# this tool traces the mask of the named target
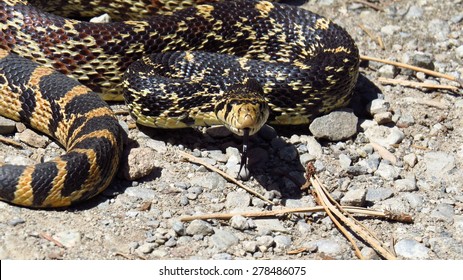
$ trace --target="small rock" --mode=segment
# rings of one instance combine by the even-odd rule
[[[314,161],[316,158],[315,156],[308,153],[305,153],[300,156],[300,161],[302,165],[302,166],[306,166],[308,162]]]
[[[246,252],[253,253],[257,251],[257,245],[256,241],[245,241],[241,244],[243,244],[243,248]]]
[[[354,189],[346,192],[346,193],[341,199],[341,205],[354,206],[363,206],[365,201],[367,191],[364,189]]]
[[[12,219],[7,223],[11,226],[14,226],[25,223],[26,222],[23,218],[17,217]]]
[[[220,251],[226,251],[227,249],[232,247],[238,244],[239,240],[234,234],[229,231],[220,229],[216,229],[214,234],[211,236],[210,240],[213,246],[217,248]]]
[[[421,209],[421,208],[423,204],[423,199],[422,195],[415,193],[408,193],[404,195],[404,199],[407,201],[411,208],[417,209],[417,210]]]
[[[156,152],[149,148],[132,148],[129,152],[127,161],[123,164],[122,169],[122,174],[125,179],[133,181],[139,179],[148,175],[156,168],[154,160],[157,156]]]
[[[264,125],[258,132],[258,135],[267,141],[270,141],[278,136],[278,134],[274,128],[268,125]]]
[[[408,154],[403,157],[404,163],[406,163],[408,166],[413,167],[416,165],[417,161],[417,156],[415,154],[411,153],[412,154]]]
[[[251,199],[250,195],[248,193],[240,191],[234,191],[236,192],[231,192],[227,194],[225,205],[226,209],[244,208],[250,205]]]
[[[156,247],[156,245],[152,243],[144,243],[135,250],[143,254],[150,254]]]
[[[16,123],[13,121],[4,117],[0,116],[0,135],[11,134],[15,132],[16,130]]]
[[[423,15],[423,8],[419,6],[414,5],[412,6],[411,6],[405,16],[406,19],[414,19],[421,18]]]
[[[374,120],[380,125],[390,123],[392,122],[392,116],[393,116],[391,112],[381,112],[383,113],[378,113],[374,115]]]
[[[386,163],[383,161],[382,160],[374,174],[381,177],[386,180],[389,181],[391,181],[399,177],[399,171],[397,167],[391,165]]]
[[[167,147],[165,142],[149,138],[146,142],[146,146],[156,151],[161,154],[163,154],[167,152]]]
[[[21,142],[22,142],[32,147],[39,148],[45,148],[48,144],[50,141],[48,138],[44,137],[29,129],[26,129],[18,135]]]
[[[316,157],[321,157],[323,154],[322,146],[321,145],[313,136],[308,136],[304,135],[300,137],[302,143],[303,142],[305,144],[310,155],[312,155]]]
[[[365,196],[366,201],[371,202],[376,202],[384,200],[393,196],[393,192],[392,189],[384,187],[380,187],[378,188],[368,188],[367,191],[366,198]]]
[[[350,157],[348,155],[344,154],[340,154],[339,157],[339,162],[342,169],[347,170],[349,167],[352,161]]]
[[[257,245],[260,246],[264,246],[265,248],[269,248],[273,246],[275,244],[274,239],[273,237],[266,235],[264,236],[260,236],[256,238]]]
[[[455,167],[455,159],[453,155],[442,152],[429,152],[424,155],[423,161],[426,167],[426,174],[429,176],[434,176],[439,178],[446,175],[447,173]]]
[[[364,175],[368,173],[367,168],[363,166],[357,165],[353,165],[355,166],[349,166],[346,171],[347,171],[348,174],[355,176]]]
[[[69,231],[64,231],[56,233],[53,237],[56,240],[68,248],[73,247],[80,244],[81,242],[82,235],[80,232],[73,230],[67,230]]]
[[[429,249],[424,246],[424,244],[422,244],[412,239],[402,239],[397,242],[394,247],[396,253],[400,256],[407,259],[425,259],[429,257],[428,253]]]
[[[421,52],[417,52],[411,56],[411,63],[415,66],[431,70],[434,70],[435,68],[433,61],[433,58],[431,54],[429,54]]]
[[[228,158],[229,157],[225,154],[224,154],[219,150],[211,150],[210,152],[209,150],[208,156],[213,159],[217,161],[217,162],[221,162],[223,163],[227,162]]]
[[[278,235],[273,238],[275,244],[275,248],[277,249],[284,250],[290,247],[292,243],[292,241],[291,236],[285,235]]]
[[[257,219],[253,220],[259,232],[287,232],[288,230],[283,226],[279,220],[275,219]]]
[[[404,192],[409,192],[414,191],[418,189],[416,183],[416,179],[414,178],[406,178],[404,179],[399,179],[395,181],[394,182],[394,186],[397,191]]]
[[[380,113],[389,112],[391,107],[390,103],[386,101],[383,99],[375,99],[368,103],[366,108],[369,113],[373,116],[376,114]]]
[[[339,243],[333,240],[329,239],[320,239],[322,240],[312,241],[314,242],[309,242],[309,246],[313,246],[314,245],[319,249],[317,250],[319,253],[323,253],[334,257],[339,256],[341,255],[343,250]],[[313,243],[312,245],[310,244]]]
[[[448,40],[448,38],[450,31],[450,26],[448,20],[436,19],[435,19],[428,21],[427,32],[430,36],[434,36],[437,41],[441,41]]]
[[[147,201],[155,199],[158,195],[155,190],[139,187],[130,187],[126,188],[124,193],[130,196],[139,198]]]
[[[379,73],[381,77],[389,78],[391,79],[395,77],[398,73],[398,68],[392,65],[383,65],[378,69],[378,73]]]
[[[190,236],[196,235],[200,235],[205,236],[210,234],[214,232],[213,228],[210,224],[205,221],[199,220],[193,220],[188,226],[185,231],[187,235],[192,235]]]
[[[364,247],[363,249],[362,247],[361,253],[366,260],[379,260],[381,259],[377,253],[376,252],[376,251],[369,247]]]
[[[316,118],[310,125],[309,128],[314,137],[318,138],[327,139],[331,141],[338,141],[350,138],[356,134],[357,130],[358,118],[352,112],[342,111],[336,111],[324,116]]]
[[[214,260],[231,260],[233,259],[232,255],[231,255],[227,253],[219,253],[212,256],[213,261]]]
[[[357,163],[357,165],[364,168],[366,172],[366,173],[371,174],[377,171],[378,167],[379,166],[381,161],[379,156],[375,154],[371,154],[373,155],[368,156],[368,158],[361,160]]]
[[[384,147],[387,147],[394,144],[399,144],[405,137],[404,133],[400,129],[395,126],[391,128],[382,125],[380,126],[374,126],[369,128],[365,131],[365,135],[370,142],[375,142],[379,144]]]
[[[440,203],[431,213],[431,217],[434,218],[439,221],[449,222],[453,221],[454,215],[454,209],[452,205],[444,203]]]
[[[401,29],[401,27],[396,25],[386,25],[381,28],[381,33],[385,34],[390,36],[400,31]]]
[[[175,221],[172,225],[172,228],[175,232],[176,233],[180,236],[184,235],[186,232],[185,228],[184,223],[183,223],[179,221]]]
[[[249,226],[246,218],[242,216],[238,215],[235,215],[237,216],[233,216],[230,220],[230,223],[231,227],[232,227],[239,230],[244,230],[249,228]]]
[[[232,133],[230,130],[223,126],[211,126],[206,129],[206,133],[213,138],[223,138],[228,137],[233,134]]]
[[[400,116],[396,123],[397,123],[397,126],[400,127],[405,128],[410,126],[416,123],[412,115],[406,114],[402,114],[404,115],[400,115]]]
[[[455,49],[456,56],[460,58],[461,59],[463,59],[463,45],[459,46],[459,47]]]

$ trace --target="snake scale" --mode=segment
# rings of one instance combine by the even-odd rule
[[[239,135],[255,133],[264,123],[293,125],[309,123],[313,117],[346,105],[349,101],[358,76],[359,56],[357,47],[346,31],[328,19],[297,7],[263,1],[227,1],[204,4],[154,15],[143,19],[125,20],[126,15],[143,15],[168,7],[172,1],[128,0],[101,1],[75,0],[65,1],[81,5],[99,4],[93,7],[95,11],[116,9],[112,16],[120,21],[105,23],[95,23],[65,18],[90,16],[70,9],[59,0],[43,1],[7,0],[0,3],[0,114],[24,123],[56,139],[68,150],[65,154],[51,161],[30,166],[0,165],[0,199],[14,204],[39,208],[67,206],[94,196],[108,186],[117,171],[122,151],[122,131],[116,119],[104,100],[121,100],[123,95],[132,115],[140,124],[164,128],[175,128],[222,123]],[[55,8],[61,16],[42,11]]]

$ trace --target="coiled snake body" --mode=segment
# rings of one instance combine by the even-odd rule
[[[263,1],[229,1],[207,4],[154,16],[146,19],[99,24],[68,19],[43,12],[23,0],[7,0],[0,3],[0,114],[25,123],[54,137],[67,148],[68,152],[53,161],[32,166],[0,165],[0,199],[21,205],[33,207],[59,207],[87,199],[99,193],[109,184],[117,169],[122,147],[121,132],[116,120],[105,103],[98,98],[96,92],[105,100],[120,100],[123,87],[125,100],[134,118],[141,124],[157,127],[174,128],[222,123],[236,133],[254,133],[267,121],[274,124],[307,124],[314,116],[344,106],[349,102],[358,74],[359,54],[354,42],[344,30],[326,18],[295,7]],[[138,0],[115,0],[113,6]],[[128,13],[136,13],[137,4],[129,6]],[[84,3],[93,1],[77,0]]]

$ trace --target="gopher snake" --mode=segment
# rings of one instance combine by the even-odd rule
[[[90,90],[50,70],[52,68],[81,82],[106,100],[120,100],[122,84],[125,88],[125,98],[133,116],[141,124],[158,127],[172,128],[223,123],[238,134],[255,133],[266,120],[274,124],[306,124],[315,116],[343,106],[349,102],[358,74],[359,54],[354,42],[344,30],[326,18],[298,8],[264,1],[230,1],[207,4],[154,16],[147,19],[98,24],[64,18],[42,12],[23,0],[7,0],[0,3],[0,63],[0,114],[28,124],[54,137],[68,149],[67,154],[51,162],[25,167],[7,165],[0,167],[0,198],[13,203],[34,207],[51,207],[64,206],[94,196],[106,187],[114,176],[121,150],[121,133],[116,121],[107,108]],[[105,142],[102,149],[98,141]],[[128,68],[123,82],[123,72]],[[117,3],[133,2],[118,0]],[[24,61],[22,57],[36,62]],[[192,94],[188,89],[197,89]]]

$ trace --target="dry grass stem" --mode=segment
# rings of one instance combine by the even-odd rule
[[[384,84],[388,84],[399,85],[416,88],[442,89],[445,90],[458,91],[459,89],[460,88],[454,86],[448,85],[443,85],[427,83],[417,82],[405,80],[393,79],[381,77],[377,80]]]
[[[2,136],[0,134],[0,142],[4,143],[5,144],[14,146],[20,148],[22,148],[21,144],[18,142]]]

